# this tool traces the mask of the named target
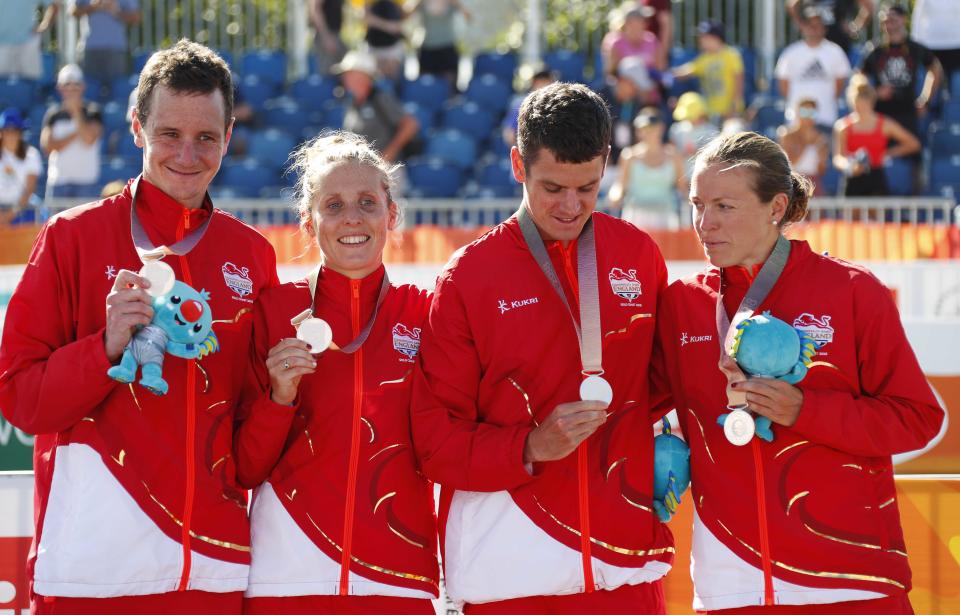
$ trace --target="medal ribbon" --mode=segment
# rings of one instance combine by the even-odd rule
[[[213,217],[212,213],[199,227],[172,245],[153,246],[146,232],[136,213],[136,199],[141,176],[137,176],[131,184],[131,237],[138,254],[142,261],[158,260],[170,255],[184,256],[194,248],[205,234]]]
[[[376,304],[370,318],[361,330],[356,338],[342,348],[336,348],[335,345],[331,345],[330,350],[339,350],[346,354],[351,354],[357,351],[367,339],[371,331],[377,316],[380,307],[384,301],[390,285],[389,278],[385,269]],[[316,311],[317,291],[318,279],[320,271],[320,267],[318,267],[310,272],[307,277],[312,300],[311,306],[309,310],[311,318]]]
[[[577,240],[577,260],[580,324],[576,320],[543,241],[524,203],[518,211],[517,218],[526,244],[540,268],[566,307],[578,338],[582,365],[584,375],[599,375],[603,373],[600,322],[599,297],[594,230],[592,216],[585,224]]]
[[[723,301],[723,273],[721,268],[720,275],[720,283],[716,305],[716,319],[718,335],[721,344],[720,351],[721,358],[728,353],[736,327],[744,320],[750,317],[765,299],[783,272],[790,254],[791,246],[790,241],[779,234],[777,241],[772,252],[761,268],[740,304],[732,321],[727,316]],[[728,386],[728,407],[732,408],[745,406],[744,400],[733,400]],[[732,374],[726,373],[729,384]]]

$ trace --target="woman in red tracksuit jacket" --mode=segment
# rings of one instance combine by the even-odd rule
[[[691,451],[694,516],[693,559],[694,609],[724,613],[891,614],[913,613],[908,600],[910,573],[896,502],[891,455],[925,446],[939,431],[943,415],[908,343],[889,291],[865,269],[812,251],[805,241],[780,242],[782,228],[803,218],[812,186],[791,168],[780,146],[751,132],[713,140],[697,157],[690,193],[695,227],[711,266],[698,275],[673,283],[665,292],[659,310],[658,341],[675,406]],[[729,356],[719,366],[718,300],[731,321],[760,269],[778,244],[790,247],[785,267],[754,313],[767,311],[815,339],[818,348],[805,378],[795,386],[777,379],[746,379]],[[743,394],[751,412],[772,419],[773,441],[754,438],[740,447],[727,440],[717,419]]]
[[[253,372],[260,391],[238,433],[238,480],[249,487],[259,485],[251,511],[252,561],[245,613],[434,613],[430,599],[437,596],[439,579],[432,487],[417,469],[410,441],[409,416],[410,377],[431,295],[410,285],[390,286],[381,258],[388,231],[396,226],[400,212],[390,193],[390,167],[363,139],[348,132],[319,137],[296,153],[295,163],[299,176],[301,222],[320,247],[322,265],[308,279],[282,285],[263,295],[255,308]],[[332,327],[333,346],[320,354],[311,354],[306,343],[297,339],[291,319],[309,308]]]

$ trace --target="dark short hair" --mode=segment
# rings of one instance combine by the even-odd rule
[[[149,115],[153,92],[157,86],[166,87],[178,93],[195,94],[209,94],[216,90],[221,92],[224,103],[225,127],[229,126],[233,113],[233,84],[229,66],[219,55],[204,45],[186,39],[182,39],[172,47],[158,51],[150,57],[140,75],[137,88],[136,112],[141,124],[145,124]]]
[[[553,83],[528,95],[521,106],[518,119],[517,146],[526,169],[535,162],[542,148],[550,150],[559,163],[582,163],[607,154],[611,140],[612,122],[608,107],[602,98],[584,85],[567,83]]]

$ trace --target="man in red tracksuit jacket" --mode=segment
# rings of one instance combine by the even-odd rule
[[[447,593],[471,613],[664,612],[660,578],[669,570],[674,551],[671,533],[652,512],[652,445],[646,376],[659,294],[666,284],[666,269],[653,240],[628,223],[593,212],[609,149],[611,119],[602,99],[582,85],[554,84],[531,94],[520,109],[517,146],[511,152],[514,175],[525,187],[521,212],[454,256],[440,277],[421,345],[421,365],[415,377],[411,416],[414,442],[425,476],[443,485],[440,516]],[[573,320],[577,318],[586,339],[602,339],[602,376],[612,387],[612,401],[582,401],[578,391],[587,371]],[[578,252],[587,251],[595,243],[597,287],[587,295],[590,268],[578,265]],[[546,250],[538,262],[518,221],[525,216],[527,228]],[[598,311],[579,320],[579,307],[592,296],[599,298]],[[559,282],[552,284],[543,269],[548,259]],[[595,241],[585,243],[592,225]]]
[[[0,348],[0,407],[10,423],[37,436],[34,457],[36,480],[35,537],[28,564],[33,613],[73,614],[239,613],[247,583],[250,546],[245,493],[236,483],[233,456],[233,415],[245,374],[250,342],[250,309],[262,289],[276,285],[275,255],[269,243],[254,230],[213,207],[205,192],[226,150],[232,126],[232,85],[228,66],[208,48],[185,41],[153,55],[141,75],[133,129],[137,145],[144,149],[143,174],[119,195],[58,214],[42,228],[21,281],[10,302]],[[164,259],[180,281],[208,294],[213,334],[205,357],[187,360],[167,353],[161,370],[170,390],[163,396],[154,395],[138,383],[121,384],[107,376],[107,370],[117,364],[136,327],[149,323],[153,313],[146,280],[133,273],[143,266],[137,251],[149,244],[177,249]],[[177,315],[193,321],[205,308],[195,301]],[[134,210],[146,237],[136,233],[132,218]]]

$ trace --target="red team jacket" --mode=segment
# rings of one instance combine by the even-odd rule
[[[630,224],[594,213],[605,375],[615,391],[607,422],[576,451],[564,459],[525,467],[522,457],[526,435],[560,403],[578,401],[582,367],[578,342],[568,312],[527,248],[515,217],[508,220],[454,256],[439,278],[422,345],[422,368],[415,379],[412,412],[414,440],[425,475],[442,485],[441,518],[446,588],[457,602],[481,603],[527,596],[565,594],[616,587],[657,580],[669,569],[674,550],[671,534],[652,511],[652,439],[646,375],[654,331],[658,297],[666,282],[666,269],[654,241]],[[577,310],[576,242],[565,248],[557,241],[546,244],[575,314]]]
[[[674,283],[664,293],[658,324],[659,342],[683,432],[690,445],[695,516],[693,546],[694,608],[708,610],[754,605],[830,603],[901,595],[910,588],[910,574],[896,501],[891,454],[922,448],[936,435],[944,417],[907,340],[889,291],[865,269],[813,252],[805,242],[793,241],[791,254],[782,275],[760,308],[808,333],[821,344],[807,377],[798,385],[805,395],[799,418],[792,427],[773,425],[774,442],[755,439],[741,448],[728,443],[716,419],[726,411],[725,378],[717,367],[719,356],[715,312],[720,275],[716,268]],[[724,302],[731,318],[753,279],[743,268],[724,269]]]
[[[171,390],[160,398],[136,383],[124,386],[106,376],[110,364],[104,352],[105,302],[118,269],[138,270],[142,266],[130,236],[130,186],[118,196],[69,210],[52,218],[42,229],[7,312],[0,355],[0,407],[11,424],[37,436],[34,453],[36,480],[36,530],[28,568],[36,595],[104,598],[162,593],[185,589],[232,593],[246,588],[250,553],[245,491],[237,484],[232,449],[233,420],[249,354],[250,311],[261,290],[277,283],[275,257],[271,245],[255,231],[209,204],[198,210],[187,210],[144,180],[140,182],[137,211],[153,243],[172,243],[212,215],[207,234],[187,256],[165,258],[180,280],[209,293],[219,351],[194,361],[166,355],[162,370]]]
[[[290,319],[312,305],[308,282],[303,280],[272,289],[263,295],[256,308],[254,368],[262,393],[239,432],[238,447],[241,480],[251,486],[267,480],[257,491],[251,513],[253,557],[248,597],[329,595],[370,595],[431,598],[438,594],[439,574],[436,553],[436,527],[432,486],[419,472],[410,439],[409,404],[413,368],[431,295],[411,285],[390,286],[367,341],[352,355],[331,349],[317,356],[316,372],[301,379],[296,409],[285,409],[269,401],[269,378],[264,363],[268,351],[283,338],[296,336]],[[335,343],[341,348],[356,338],[374,310],[384,273],[383,267],[361,280],[353,280],[324,267],[319,275],[315,315],[331,324]]]

